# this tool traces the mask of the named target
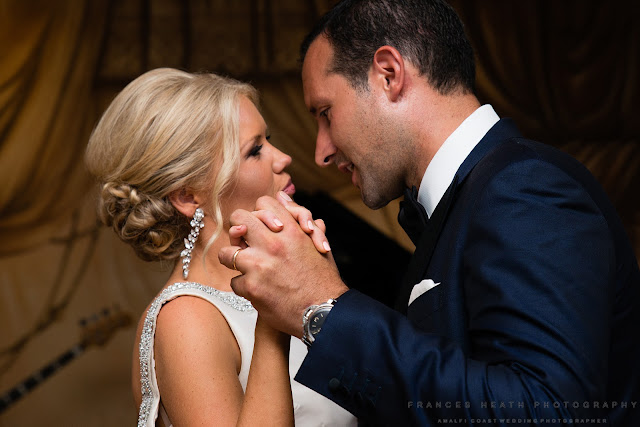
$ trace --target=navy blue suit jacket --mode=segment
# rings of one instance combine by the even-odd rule
[[[524,139],[509,120],[502,119],[488,132],[459,168],[451,202],[435,243],[419,241],[406,280],[413,285],[426,278],[441,283],[412,302],[405,316],[352,289],[339,298],[295,378],[341,405],[362,420],[375,425],[434,425],[454,421],[468,424],[602,422],[618,426],[640,426],[639,388],[640,376],[640,346],[637,329],[640,325],[640,276],[637,261],[617,214],[598,183],[578,161],[548,146]]]

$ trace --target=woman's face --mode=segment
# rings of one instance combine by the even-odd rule
[[[247,97],[241,97],[239,109],[240,147],[240,162],[238,179],[230,195],[222,199],[224,213],[226,218],[236,209],[254,210],[256,201],[260,197],[265,195],[274,196],[282,190],[291,196],[296,191],[289,175],[283,171],[291,162],[291,157],[281,152],[268,142],[267,127],[263,118],[253,103]]]

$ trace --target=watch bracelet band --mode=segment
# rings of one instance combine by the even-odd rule
[[[312,345],[313,341],[309,339],[308,333],[308,329],[307,324],[308,326],[309,321],[316,309],[322,306],[326,306],[327,304],[333,307],[338,300],[331,298],[325,302],[321,304],[312,305],[306,308],[303,314],[302,319],[302,328],[303,332],[302,337],[302,341],[309,347]]]

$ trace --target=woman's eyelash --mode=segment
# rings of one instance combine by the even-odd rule
[[[263,145],[261,144],[262,145],[257,145],[252,148],[248,155],[248,157],[254,157],[259,155]]]

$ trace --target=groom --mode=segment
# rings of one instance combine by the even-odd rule
[[[636,327],[640,324],[640,275],[635,257],[616,212],[598,184],[581,164],[552,148],[523,138],[510,120],[500,119],[490,105],[480,105],[474,93],[474,55],[454,10],[442,0],[342,1],[322,19],[302,45],[304,101],[319,124],[315,158],[320,167],[333,164],[349,175],[369,208],[376,209],[405,194],[399,219],[416,245],[396,312],[346,286],[329,255],[320,255],[297,223],[305,214],[284,194],[259,200],[257,208],[274,212],[285,225],[279,233],[273,232],[248,211],[235,211],[231,225],[246,225],[250,248],[225,247],[219,255],[222,262],[243,272],[231,282],[235,292],[250,299],[263,317],[274,326],[307,342],[310,350],[295,379],[338,403],[364,421],[383,425],[430,425],[453,420],[470,423],[607,422],[617,426],[639,426],[640,346]]]

